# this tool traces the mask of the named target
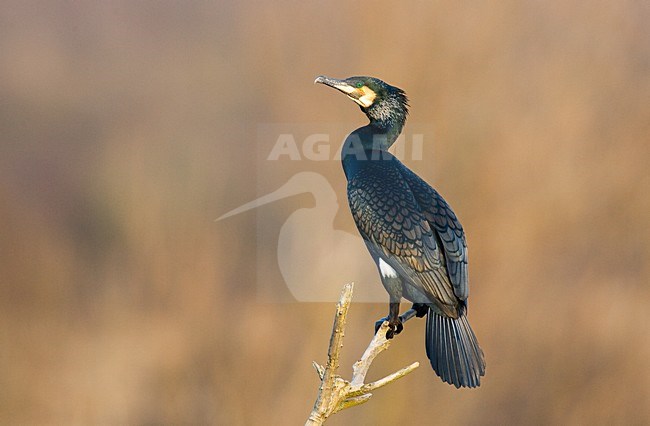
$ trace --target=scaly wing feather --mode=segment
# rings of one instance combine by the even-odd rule
[[[435,235],[409,187],[402,177],[398,161],[392,157],[388,160],[369,162],[348,181],[348,196],[352,214],[361,235],[375,253],[380,255],[416,290],[417,294],[424,294],[428,300],[418,302],[443,304],[449,306],[458,306],[458,301],[455,295],[446,270],[444,255],[438,246]]]
[[[399,163],[401,173],[422,211],[427,221],[439,236],[446,260],[446,265],[455,295],[462,300],[466,300],[469,294],[468,271],[468,253],[465,235],[462,227],[452,209],[439,193],[404,165]]]

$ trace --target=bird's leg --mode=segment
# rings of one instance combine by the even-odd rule
[[[388,317],[389,329],[386,334],[386,339],[391,339],[398,334],[403,330],[403,326],[402,321],[399,315],[399,309],[400,305],[399,301],[395,302],[391,301],[389,304],[389,315]]]
[[[413,308],[406,311],[401,315],[400,316],[402,323],[405,323],[406,322],[417,315],[417,311]]]
[[[424,304],[414,304],[412,308],[406,311],[399,316],[402,324],[402,329],[404,323],[408,321],[414,317],[420,318],[426,315],[428,311],[428,306]],[[384,321],[388,321],[390,317],[384,317],[376,321],[375,326],[375,334]]]
[[[400,300],[402,299],[403,291],[403,284],[401,279],[396,274],[392,275],[390,272],[386,274],[380,267],[380,272],[382,275],[382,283],[386,289],[389,295],[389,316],[376,322],[375,327],[375,334],[383,322],[384,321],[388,321],[389,328],[386,334],[386,338],[390,339],[403,330],[402,320],[399,315]]]
[[[414,303],[411,309],[404,312],[400,317],[402,324],[415,317],[421,318],[428,314],[428,305],[419,303]]]

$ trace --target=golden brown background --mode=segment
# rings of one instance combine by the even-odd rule
[[[426,365],[422,321],[411,321],[389,352],[382,354],[370,371],[374,379],[418,359],[423,367],[399,382],[376,392],[370,403],[333,416],[331,425],[372,424],[650,424],[650,136],[650,5],[643,1],[508,1],[340,2],[3,1],[0,8],[0,419],[2,424],[302,424],[312,406],[318,383],[310,361],[324,362],[333,304],[266,303],[255,298],[255,261],[256,243],[254,211],[222,223],[214,218],[256,197],[255,154],[258,123],[364,123],[356,105],[312,83],[315,76],[375,75],[406,90],[412,102],[411,122],[436,124],[435,147],[425,149],[426,159],[410,165],[444,194],[464,223],[470,247],[471,321],[488,359],[487,377],[479,390],[457,390],[441,382]],[[342,371],[344,375],[370,339],[372,323],[387,310],[380,304],[355,304],[352,308]],[[329,161],[331,182],[345,208],[344,179],[339,165]],[[336,226],[354,231],[347,208],[340,209]],[[311,202],[308,196],[299,196],[280,212]]]

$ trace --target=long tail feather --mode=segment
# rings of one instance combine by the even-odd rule
[[[485,361],[483,352],[479,347],[477,339],[468,322],[464,311],[458,319],[450,318],[436,314],[430,308],[427,315],[426,334],[426,352],[432,366],[437,375],[445,382],[453,385],[457,388],[462,387],[467,387],[471,388],[480,386],[480,377],[485,375]]]

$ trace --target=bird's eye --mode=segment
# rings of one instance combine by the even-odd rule
[[[356,88],[362,88],[364,85],[364,83],[362,82],[357,82],[356,84]]]

